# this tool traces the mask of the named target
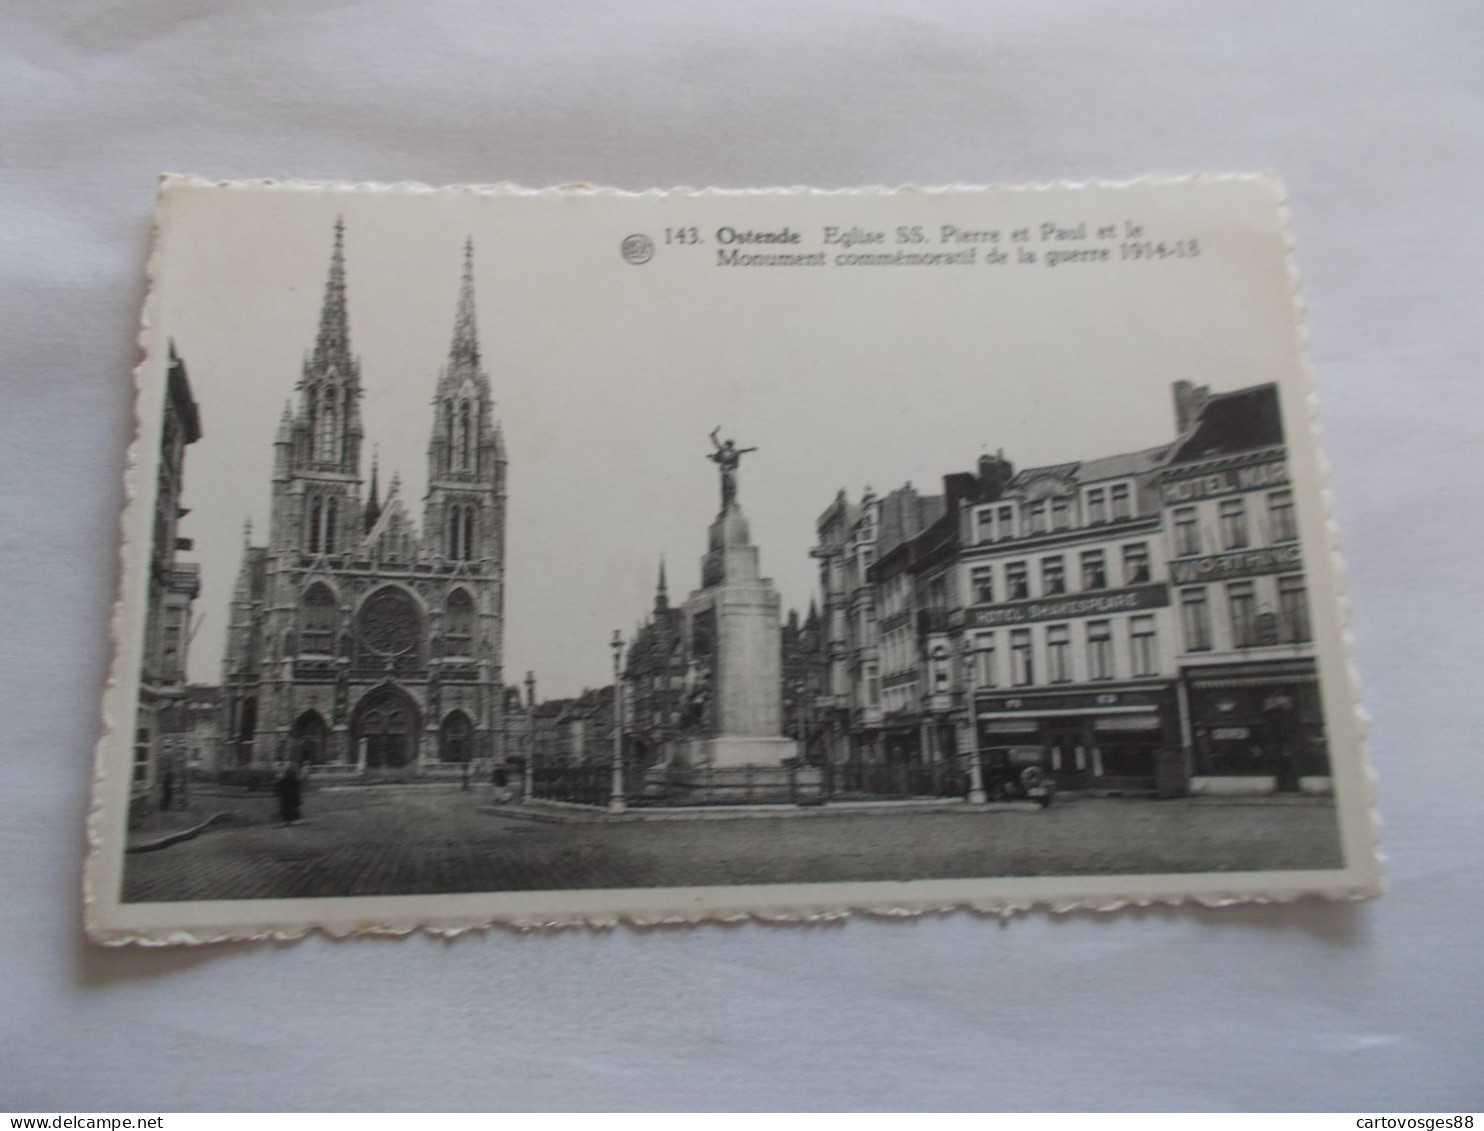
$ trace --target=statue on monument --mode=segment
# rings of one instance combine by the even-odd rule
[[[726,510],[735,503],[737,489],[737,475],[742,456],[758,450],[756,447],[738,448],[734,440],[730,439],[723,441],[718,440],[720,425],[709,434],[715,450],[707,455],[707,459],[717,464],[720,470],[722,511]]]

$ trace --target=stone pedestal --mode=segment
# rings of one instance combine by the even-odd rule
[[[683,607],[691,655],[710,658],[711,697],[705,734],[688,742],[682,756],[690,766],[778,765],[796,754],[795,740],[782,737],[780,625],[780,598],[770,579],[760,577],[759,550],[751,544],[748,526],[739,506],[733,501],[710,526],[708,552],[702,560],[702,588],[692,593]]]

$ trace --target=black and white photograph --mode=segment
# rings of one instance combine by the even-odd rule
[[[1372,820],[1277,183],[1261,177],[1197,178],[1107,186],[832,194],[350,189],[301,185],[214,185],[181,177],[163,183],[146,321],[109,733],[101,746],[88,924],[99,941],[231,939],[302,931],[834,913],[1374,894],[1378,881]]]

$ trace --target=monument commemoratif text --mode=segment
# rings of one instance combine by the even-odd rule
[[[719,427],[710,434],[715,450],[707,455],[720,471],[721,507],[709,530],[708,550],[702,559],[701,588],[690,595],[684,606],[688,648],[707,682],[708,696],[699,736],[686,743],[685,760],[692,766],[778,765],[796,754],[795,741],[782,736],[780,625],[780,597],[771,580],[760,576],[759,550],[751,544],[748,524],[737,499],[737,475],[742,456],[757,449],[738,448],[734,440],[718,440]]]

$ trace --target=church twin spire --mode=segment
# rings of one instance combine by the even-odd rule
[[[345,223],[337,218],[315,343],[304,359],[297,405],[286,406],[275,441],[278,452],[275,475],[286,485],[296,479],[308,484],[296,508],[303,513],[280,526],[295,545],[303,545],[312,553],[342,548],[351,539],[370,538],[394,503],[395,488],[383,496],[377,459],[373,458],[368,495],[361,496],[361,390],[359,361],[351,350],[347,297]],[[476,560],[484,543],[486,492],[503,492],[504,443],[498,425],[493,423],[489,380],[481,366],[474,287],[473,243],[466,239],[448,358],[438,374],[423,527],[430,552],[461,560]]]
[[[350,350],[344,255],[344,218],[337,218],[334,231],[334,243],[314,351],[310,364],[311,372],[322,376],[336,370],[343,378],[351,378],[355,367]]]
[[[457,304],[452,343],[450,353],[450,368],[465,367],[477,370],[480,363],[474,295],[473,250],[472,238],[465,241],[463,270]]]

